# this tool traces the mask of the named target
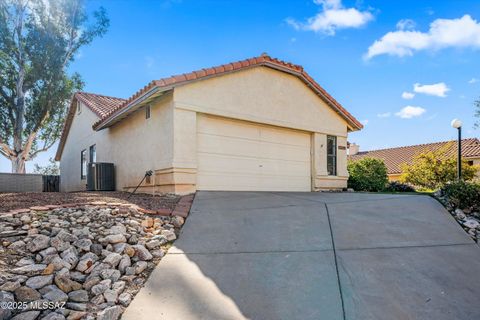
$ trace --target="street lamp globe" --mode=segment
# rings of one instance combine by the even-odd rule
[[[456,129],[458,129],[462,127],[462,121],[458,119],[453,119],[451,123],[451,126]]]

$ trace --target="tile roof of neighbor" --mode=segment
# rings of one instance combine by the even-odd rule
[[[355,161],[366,157],[370,157],[382,159],[387,167],[388,174],[396,174],[401,173],[401,165],[404,163],[410,164],[415,156],[428,151],[435,151],[445,147],[445,152],[449,155],[455,156],[457,149],[457,141],[455,140],[448,141],[440,142],[408,146],[359,152],[355,155],[349,156],[349,160]],[[462,139],[462,156],[466,158],[480,158],[480,140],[476,138],[469,138],[467,139]]]
[[[300,66],[271,57],[264,53],[260,56],[252,58],[182,74],[164,78],[152,81],[147,85],[127,99],[123,99],[81,92],[75,94],[72,100],[72,105],[75,98],[85,103],[100,119],[92,125],[94,130],[99,130],[102,125],[116,117],[117,115],[134,103],[141,97],[152,89],[157,88],[168,90],[177,86],[191,82],[225,74],[257,66],[267,66],[297,76],[301,80],[315,92],[329,105],[348,122],[351,127],[358,130],[363,128],[363,125],[329,94]],[[56,160],[60,159],[69,129],[75,113],[71,104],[69,113],[67,117],[62,135],[56,155]]]

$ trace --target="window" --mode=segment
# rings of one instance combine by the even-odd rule
[[[90,163],[96,162],[96,145],[92,145],[91,147],[90,145],[89,152],[89,157]]]
[[[337,172],[337,151],[336,153],[337,145],[337,140],[335,136],[327,136],[327,167],[328,175],[336,176]]]
[[[149,119],[151,115],[151,109],[150,105],[147,105],[145,108],[145,115],[146,119]]]
[[[80,114],[82,110],[81,107],[81,103],[79,102],[77,102],[77,114]]]
[[[86,179],[87,169],[87,161],[86,150],[82,150],[81,153],[81,178],[82,180]]]

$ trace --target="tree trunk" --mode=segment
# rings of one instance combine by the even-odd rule
[[[13,173],[19,173],[24,174],[26,173],[25,166],[25,161],[23,157],[21,156],[17,156],[19,157],[11,158],[12,172]]]

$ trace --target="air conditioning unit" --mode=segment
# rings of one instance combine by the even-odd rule
[[[87,185],[87,191],[115,191],[114,163],[93,162],[88,164]]]

